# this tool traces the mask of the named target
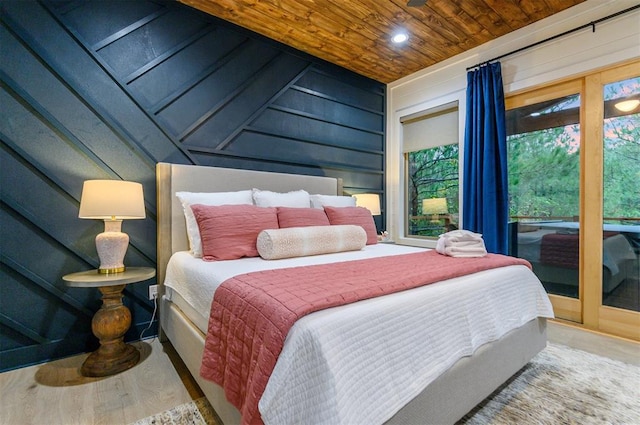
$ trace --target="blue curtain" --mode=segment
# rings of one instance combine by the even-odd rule
[[[504,94],[500,62],[489,64],[468,72],[467,79],[467,100],[463,178],[463,228],[482,234],[488,252],[508,254],[508,181]]]

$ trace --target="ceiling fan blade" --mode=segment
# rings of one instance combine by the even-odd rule
[[[407,2],[407,6],[412,7],[420,7],[426,5],[427,0],[410,0]]]

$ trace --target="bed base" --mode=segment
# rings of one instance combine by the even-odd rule
[[[239,424],[241,420],[240,413],[234,406],[227,402],[222,388],[216,384],[203,378],[199,373],[204,347],[205,336],[182,312],[176,305],[163,298],[161,301],[159,318],[161,322],[163,338],[167,338],[172,344],[194,379],[223,423],[225,425]]]
[[[453,424],[474,408],[522,368],[538,353],[546,347],[547,338],[546,331],[547,323],[545,318],[537,318],[510,332],[497,341],[483,345],[470,357],[462,358],[392,417],[386,424],[391,425],[432,424]]]
[[[540,318],[530,321],[521,327],[510,332],[499,340],[480,347],[473,356],[461,359],[450,369],[432,383],[427,388],[392,417],[386,424],[391,425],[428,424],[453,424],[471,410],[525,365],[540,351],[546,346],[546,319]],[[222,388],[200,376],[199,372],[204,346],[205,335],[186,317],[176,305],[163,298],[160,307],[160,320],[164,335],[169,339],[214,409],[225,425],[232,425],[240,422],[240,415],[237,409],[226,401]]]

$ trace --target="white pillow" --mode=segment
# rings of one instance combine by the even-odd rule
[[[263,259],[270,260],[314,255],[359,250],[366,245],[367,237],[366,233],[362,227],[355,225],[334,225],[330,226],[314,226],[273,229],[262,230],[258,235],[256,245],[259,254]]]
[[[199,204],[213,206],[226,205],[253,204],[252,194],[251,190],[243,190],[245,191],[227,192],[216,192],[212,193],[200,192],[175,192],[182,205],[185,217],[187,233],[191,254],[198,258],[202,257],[202,246],[199,229],[198,225],[190,205]]]
[[[274,192],[266,190],[260,190],[253,188],[253,200],[256,206],[265,207],[282,207],[305,208],[310,208],[310,202],[309,193],[303,190],[293,191],[285,193]]]
[[[338,207],[345,207],[356,206],[356,198],[349,196],[336,196],[313,194],[315,195],[310,195],[311,205],[313,208],[317,208],[321,209],[325,206]]]

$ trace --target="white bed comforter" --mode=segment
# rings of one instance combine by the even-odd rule
[[[471,354],[482,345],[498,339],[508,332],[537,317],[553,317],[552,307],[540,282],[530,270],[523,266],[511,266],[453,279],[415,289],[313,313],[299,320],[292,328],[258,407],[266,424],[380,424],[387,420],[458,360]],[[419,249],[390,245],[375,245],[356,252],[272,261],[265,261],[258,258],[209,263],[193,258],[189,253],[176,253],[169,262],[165,284],[193,306],[203,317],[192,319],[194,323],[208,317],[213,292],[220,283],[233,275],[273,267],[282,267],[350,260],[370,256],[390,255],[414,252]]]

